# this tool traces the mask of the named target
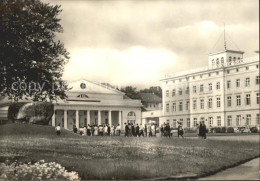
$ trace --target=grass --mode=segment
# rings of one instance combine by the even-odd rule
[[[35,162],[39,160],[44,160],[47,162],[56,162],[60,164],[70,171],[76,171],[82,179],[141,179],[176,176],[184,174],[194,174],[200,176],[208,174],[237,164],[256,157],[260,155],[258,142],[234,141],[206,140],[193,139],[161,138],[154,138],[114,137],[87,137],[74,134],[66,130],[62,130],[61,136],[56,136],[55,131],[53,127],[47,126],[16,124],[8,124],[0,126],[0,162],[6,159],[17,160],[21,162]]]

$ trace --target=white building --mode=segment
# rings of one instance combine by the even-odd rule
[[[160,125],[164,122],[169,122],[174,128],[177,122],[182,122],[185,127],[193,127],[201,121],[205,122],[207,126],[214,126],[237,127],[246,125],[253,126],[259,126],[260,121],[259,112],[259,87],[260,83],[259,70],[259,57],[242,58],[244,53],[241,51],[226,50],[208,55],[208,66],[197,69],[167,75],[161,80],[163,93],[163,115],[160,119]]]

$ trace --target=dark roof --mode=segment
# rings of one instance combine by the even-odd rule
[[[141,100],[144,102],[149,103],[162,103],[162,99],[158,96],[152,93],[140,93]]]

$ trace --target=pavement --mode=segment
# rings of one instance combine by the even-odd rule
[[[213,175],[205,177],[198,179],[199,180],[260,180],[260,158],[257,158],[250,161],[232,168],[227,169],[223,171],[217,173]]]

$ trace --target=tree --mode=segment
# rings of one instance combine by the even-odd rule
[[[126,95],[127,96],[132,99],[141,99],[141,98],[137,90],[135,90],[137,89],[131,86],[126,86],[125,88],[121,88],[121,91],[125,93]]]
[[[0,83],[0,94],[7,96],[12,100],[17,101],[26,97],[30,97],[35,101],[44,101],[62,99],[66,97],[65,91],[68,90],[68,85],[62,78],[62,74],[64,69],[64,65],[69,61],[69,54],[59,40],[56,40],[56,33],[60,33],[64,30],[59,23],[61,19],[57,18],[61,11],[60,6],[43,3],[39,0],[0,0]]]
[[[157,86],[153,86],[148,89],[147,88],[140,90],[140,93],[153,93],[161,98],[162,98],[162,91],[161,87]]]

